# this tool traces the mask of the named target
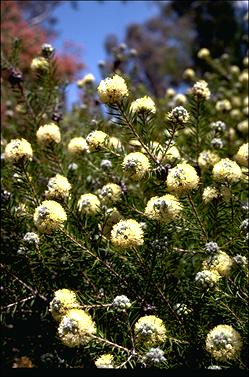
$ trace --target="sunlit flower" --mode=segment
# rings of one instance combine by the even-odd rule
[[[230,272],[233,262],[232,258],[229,257],[229,255],[222,251],[218,251],[217,253],[208,256],[208,257],[203,263],[203,268],[207,270],[215,270],[222,276],[228,276]]]
[[[202,287],[203,288],[210,288],[214,287],[221,277],[217,270],[202,270],[196,274],[195,279],[196,284]]]
[[[191,68],[187,68],[183,73],[183,78],[187,80],[193,80],[195,77],[195,71]]]
[[[47,72],[49,69],[49,63],[47,59],[43,57],[37,57],[32,60],[31,65],[30,67],[32,71],[37,72]]]
[[[101,203],[100,202],[100,201],[96,195],[89,193],[88,194],[84,194],[80,196],[80,200],[79,198],[77,205],[78,209],[81,213],[89,214],[87,215],[93,215],[99,212]]]
[[[237,127],[238,131],[239,131],[243,134],[248,134],[249,130],[249,124],[248,120],[243,120],[245,121],[240,121],[242,122],[238,123]]]
[[[95,362],[95,366],[98,368],[101,368],[110,369],[114,368],[114,364],[113,363],[114,359],[113,355],[109,354],[104,354],[98,358],[97,359]]]
[[[53,317],[56,321],[60,321],[62,317],[66,314],[68,310],[79,307],[79,303],[77,302],[76,293],[68,289],[60,289],[56,291],[55,290],[54,297],[50,303],[49,309]]]
[[[86,85],[88,84],[92,84],[95,80],[95,78],[93,74],[89,73],[90,74],[87,74],[81,79],[77,81],[77,84],[78,88],[82,88]]]
[[[155,113],[156,111],[156,109],[154,101],[148,96],[144,96],[144,97],[138,99],[132,102],[130,107],[130,111],[140,114],[143,113]]]
[[[143,153],[139,152],[135,152],[127,155],[124,159],[122,165],[123,170],[125,175],[130,178],[134,180],[138,180],[142,179],[149,170],[150,166],[149,160],[148,159]]]
[[[227,112],[231,110],[232,108],[230,101],[226,99],[222,99],[224,100],[220,100],[216,102],[215,107],[216,110],[222,112]]]
[[[59,199],[64,199],[69,197],[69,195],[71,188],[72,187],[67,178],[59,174],[56,174],[55,176],[49,179],[48,184],[48,189],[45,193],[45,197],[47,198],[61,200]]]
[[[198,187],[199,182],[199,178],[196,171],[192,166],[185,162],[184,162],[177,165],[172,169],[170,169],[166,182],[168,189],[174,193],[179,195],[188,193],[192,190]]]
[[[114,183],[110,183],[105,185],[100,189],[99,196],[100,200],[104,203],[114,203],[121,200],[122,192],[122,190],[120,186]]]
[[[40,126],[36,134],[38,143],[43,144],[48,144],[52,142],[59,143],[60,143],[61,139],[61,135],[59,127],[54,123],[53,122],[51,123],[43,125],[45,126]]]
[[[63,223],[67,220],[67,216],[65,211],[62,206],[58,203],[52,200],[46,200],[41,203],[41,205],[36,208],[35,211],[33,219],[35,224],[40,231],[46,233],[50,233],[55,230],[59,228],[63,227]]]
[[[160,197],[156,196],[151,198],[148,202],[145,209],[145,216],[146,216],[151,219],[166,223],[176,219],[180,216],[182,210],[182,206],[179,201],[175,196],[168,194],[165,195]]]
[[[141,226],[136,220],[132,219],[127,219],[129,220],[121,220],[116,224],[114,225],[112,230],[111,233],[111,241],[114,245],[124,249],[135,247],[142,245],[143,245],[144,241],[144,234],[143,230]]]
[[[242,347],[242,339],[239,333],[230,326],[221,324],[215,327],[208,333],[206,340],[206,349],[215,359],[223,362],[226,361],[233,360],[238,357]]]
[[[68,151],[71,155],[75,155],[83,153],[87,151],[88,151],[88,145],[85,138],[81,137],[75,137],[71,139],[68,145]]]
[[[102,131],[96,130],[89,133],[86,138],[86,141],[89,148],[90,153],[91,152],[99,150],[108,144],[109,138],[109,136],[104,132]]]
[[[236,162],[229,159],[229,158],[226,158],[222,159],[214,165],[213,170],[213,176],[215,181],[224,182],[234,183],[239,181],[240,180],[242,176],[242,172],[239,166]]]
[[[21,161],[31,161],[33,156],[33,151],[31,145],[27,140],[22,138],[23,139],[13,139],[6,145],[4,154],[5,156],[5,160],[12,163],[17,163]]]
[[[228,201],[229,200],[231,196],[231,192],[230,191],[227,187],[223,186],[219,188],[219,189],[213,186],[209,186],[205,188],[204,188],[202,196],[204,203],[208,203],[215,199],[222,198],[226,201]]]
[[[248,167],[248,159],[249,143],[244,143],[246,144],[241,145],[235,157],[238,163],[241,165]]]
[[[206,59],[210,57],[210,51],[206,48],[201,48],[198,52],[197,54],[198,58],[202,59]]]
[[[202,80],[198,81],[193,85],[193,86],[191,90],[192,93],[195,97],[200,99],[201,98],[207,100],[210,98],[211,93],[208,87],[208,83],[206,81]]]
[[[166,339],[166,329],[164,324],[162,320],[156,316],[154,315],[147,315],[138,319],[138,320],[135,324],[135,329],[134,327],[135,334],[135,338],[136,342],[144,346],[152,346],[157,345],[165,341]]]
[[[124,98],[128,96],[128,89],[124,79],[120,76],[116,74],[111,78],[109,77],[104,80],[101,80],[101,81],[97,89],[98,90],[98,94],[101,101],[106,104],[113,104],[118,103]]]
[[[183,125],[187,123],[189,120],[190,116],[187,110],[182,106],[178,106],[176,107],[168,113],[167,112],[166,119],[167,119],[173,123],[180,124],[178,125]]]
[[[206,169],[213,166],[216,163],[220,160],[220,157],[215,153],[209,150],[206,150],[201,152],[198,158],[198,164],[202,169]]]

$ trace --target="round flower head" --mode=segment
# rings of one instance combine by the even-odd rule
[[[173,104],[176,106],[185,105],[187,102],[187,98],[184,94],[180,93],[177,93],[174,97],[172,103]]]
[[[175,94],[175,90],[172,88],[168,88],[165,95],[169,98],[173,98],[173,97]]]
[[[192,93],[196,98],[208,100],[209,99],[211,94],[209,88],[208,89],[208,84],[206,81],[202,80],[200,80],[195,83],[191,90]]]
[[[162,152],[159,152],[158,157],[158,158],[160,162],[163,157],[163,162],[168,162],[170,163],[180,159],[180,153],[177,147],[173,145],[174,146],[169,147],[165,155],[162,148]]]
[[[86,85],[91,84],[95,81],[95,79],[94,75],[90,73],[90,74],[85,75],[82,79],[77,81],[77,84],[78,88],[82,88]]]
[[[23,240],[24,242],[30,245],[38,245],[40,241],[39,238],[39,237],[36,233],[32,232],[28,232],[24,235]]]
[[[122,150],[122,144],[120,140],[116,137],[112,136],[113,137],[110,137],[108,144],[109,147],[112,148],[113,148],[120,151]]]
[[[71,155],[75,155],[83,153],[87,151],[88,151],[88,145],[85,139],[86,138],[80,137],[76,137],[71,139],[68,145],[68,151]]]
[[[249,143],[244,143],[246,144],[241,145],[235,157],[238,163],[241,165],[248,167],[248,159]]]
[[[191,68],[187,68],[183,73],[183,78],[186,80],[193,80],[195,77],[195,71]]]
[[[56,321],[60,321],[65,314],[66,314],[68,310],[79,307],[79,303],[77,301],[76,295],[73,291],[66,289],[61,289],[56,291],[55,290],[54,297],[50,303],[49,310]]]
[[[102,368],[109,369],[115,368],[114,367],[113,361],[114,359],[113,355],[109,354],[104,354],[98,358],[95,362],[95,366],[98,368]]]
[[[112,304],[115,307],[120,310],[122,310],[130,308],[131,304],[129,299],[124,295],[120,295],[122,296],[116,296],[113,301]]]
[[[55,177],[50,178],[48,184],[48,189],[45,193],[46,198],[55,199],[59,199],[57,200],[68,198],[71,187],[72,187],[67,178],[59,174],[56,174]]]
[[[204,270],[199,272],[198,272],[195,277],[195,281],[197,285],[201,286],[203,288],[211,288],[215,286],[218,281],[221,277],[221,275],[215,270]]]
[[[149,160],[148,159],[143,153],[139,152],[135,152],[128,154],[124,159],[122,164],[123,170],[125,175],[135,181],[142,179],[149,170],[150,166]]]
[[[135,324],[135,338],[136,342],[144,346],[153,346],[163,342],[166,340],[166,329],[164,324],[162,320],[156,316],[152,315],[148,315],[140,318],[139,319]]]
[[[218,111],[223,112],[227,112],[231,110],[232,108],[232,106],[229,100],[225,99],[223,100],[217,101],[216,106],[215,104],[215,109]]]
[[[156,111],[156,109],[154,101],[148,96],[144,96],[144,97],[138,99],[132,102],[130,107],[130,111],[138,114],[147,113],[155,113]]]
[[[36,208],[35,211],[33,219],[35,224],[40,231],[46,233],[50,233],[55,230],[61,227],[63,227],[63,223],[67,220],[67,216],[65,211],[61,205],[55,201],[51,200],[46,200],[41,203],[41,205]]]
[[[204,203],[208,203],[214,200],[215,199],[221,198],[227,201],[229,200],[231,196],[231,192],[230,191],[227,187],[223,186],[219,188],[219,189],[213,186],[209,186],[205,188],[202,195],[202,200],[203,198]]]
[[[121,220],[116,224],[114,225],[112,230],[111,233],[111,241],[114,245],[119,247],[123,249],[125,249],[138,246],[143,245],[144,241],[144,234],[143,230],[141,226],[136,220],[132,219],[127,219],[129,220]]]
[[[120,76],[116,74],[111,78],[106,78],[105,80],[101,80],[101,81],[97,89],[100,100],[105,104],[110,104],[119,103],[124,97],[128,96],[128,89],[124,79]]]
[[[164,352],[158,347],[155,348],[151,347],[147,353],[142,357],[142,361],[146,363],[148,366],[153,365],[158,365],[163,362],[167,360],[166,359],[164,356]]]
[[[209,256],[203,263],[203,268],[208,270],[214,270],[218,272],[221,276],[228,276],[230,272],[231,268],[233,264],[233,261],[225,252],[221,251],[216,252],[218,253]]]
[[[183,303],[178,303],[174,305],[174,309],[178,315],[182,317],[185,316],[189,315],[192,311],[193,310],[189,309],[187,305]]]
[[[96,130],[91,132],[87,135],[86,140],[90,152],[91,152],[99,150],[103,147],[108,143],[109,136],[105,133],[102,131],[101,131]]]
[[[170,221],[174,220],[178,218],[182,210],[182,206],[179,201],[175,196],[168,194],[165,195],[161,197],[156,196],[151,198],[148,202],[145,209],[145,216],[146,216],[151,219],[166,223]]]
[[[32,71],[38,73],[47,72],[49,69],[49,64],[47,59],[43,57],[37,57],[32,60],[31,65],[30,67]]]
[[[238,357],[242,347],[242,339],[239,333],[230,326],[228,325],[218,325],[211,330],[208,334],[206,338],[206,349],[215,359],[223,362],[233,360]]]
[[[249,78],[248,72],[249,71],[245,70],[239,75],[239,82],[241,82],[243,84],[248,84],[248,76]]]
[[[206,48],[201,48],[198,52],[197,54],[198,58],[202,59],[206,59],[210,57],[210,51]]]
[[[100,200],[104,203],[115,203],[121,200],[122,192],[122,190],[120,186],[119,185],[112,183],[111,183],[104,185],[101,189],[99,195]]]
[[[63,316],[59,325],[58,330],[58,334],[61,340],[66,346],[71,347],[75,347],[87,344],[91,339],[91,335],[94,335],[96,332],[96,326],[91,317],[88,313],[83,310],[79,309],[71,309]]]
[[[220,138],[213,138],[211,141],[211,146],[216,149],[222,149],[224,146],[224,141]]]
[[[214,165],[213,170],[213,176],[215,181],[221,182],[225,182],[234,183],[239,181],[242,177],[242,173],[241,169],[237,163],[233,161],[228,158],[223,158],[225,159],[222,159]]]
[[[45,126],[40,126],[36,133],[38,143],[41,144],[48,144],[53,142],[58,144],[61,140],[61,135],[59,127],[54,123],[53,122],[51,123],[43,125]]]
[[[239,254],[237,254],[237,255],[233,257],[233,259],[234,263],[243,268],[244,269],[246,268],[248,264],[248,260],[246,256],[243,256]]]
[[[166,119],[167,119],[171,122],[177,124],[182,125],[186,124],[189,120],[190,116],[187,110],[182,106],[177,106],[168,113],[167,112]]]
[[[101,203],[100,202],[100,201],[96,195],[89,193],[87,194],[83,194],[78,201],[77,206],[80,212],[83,213],[90,215],[94,215],[95,214],[99,211]]]
[[[214,253],[218,251],[219,251],[219,247],[217,243],[212,241],[211,241],[207,243],[206,243],[204,247],[205,251],[207,251],[209,253]]]
[[[22,138],[23,139],[13,139],[6,145],[4,155],[6,161],[13,163],[18,163],[22,161],[26,161],[30,160],[31,162],[33,155],[33,153],[31,145],[28,141]]]
[[[227,127],[226,128],[226,124],[224,122],[220,121],[215,121],[217,122],[212,122],[210,125],[211,128],[216,131],[221,132],[225,132]]]
[[[248,120],[244,120],[244,121],[239,122],[237,126],[238,131],[239,131],[243,134],[247,134],[249,131],[249,124]]]
[[[170,170],[166,181],[168,189],[178,195],[189,193],[192,190],[198,187],[199,179],[199,178],[196,171],[192,166],[185,162],[179,164],[174,168]]]
[[[209,150],[207,150],[201,152],[198,158],[198,164],[203,170],[213,166],[216,163],[220,160],[220,157],[215,153]]]

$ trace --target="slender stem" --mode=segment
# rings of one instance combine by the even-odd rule
[[[30,296],[21,300],[15,302],[8,305],[4,307],[1,308],[3,309],[8,309],[13,306],[14,306],[23,302],[25,302],[35,297],[34,293],[33,295]]]
[[[23,87],[21,83],[19,83],[18,86],[19,89],[28,109],[28,111],[33,122],[34,121],[36,124],[36,116],[27,98]]]
[[[196,218],[199,224],[204,237],[207,241],[208,237],[205,229],[198,214],[197,210],[190,194],[188,194],[188,199],[189,201]]]
[[[115,368],[117,369],[122,369],[133,357],[137,354],[130,354],[126,361],[121,364],[120,365]]]
[[[91,334],[91,338],[103,343],[104,343],[113,347],[118,348],[128,353],[130,353],[130,350],[129,349],[112,342],[108,340]]]
[[[158,161],[155,156],[151,153],[150,149],[146,146],[140,136],[135,129],[132,124],[129,120],[127,116],[123,110],[122,105],[118,104],[118,108],[120,111],[127,125],[133,133],[134,135],[140,143],[145,150],[146,152],[154,162],[158,165]]]
[[[173,128],[172,132],[168,141],[167,144],[166,148],[165,148],[161,158],[161,161],[162,163],[165,156],[166,155],[168,150],[170,147],[174,137],[175,131],[176,133],[177,125],[174,125]]]
[[[200,147],[199,132],[199,125],[200,109],[200,102],[198,97],[196,101],[197,109],[196,107],[197,112],[195,128],[196,128],[196,163],[198,163],[198,159],[200,151]]]

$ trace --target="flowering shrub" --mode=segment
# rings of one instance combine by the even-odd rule
[[[16,115],[2,133],[1,143],[2,189],[1,193],[3,302],[2,321],[5,326],[12,323],[16,334],[22,322],[32,346],[22,341],[21,352],[25,352],[35,366],[110,368],[200,368],[214,369],[233,368],[248,369],[247,305],[248,265],[247,253],[248,231],[248,71],[244,68],[233,70],[231,65],[223,65],[222,59],[213,59],[209,51],[203,47],[197,57],[206,60],[210,70],[201,77],[191,67],[182,75],[191,81],[190,88],[183,93],[176,93],[169,87],[163,98],[151,98],[145,87],[137,86],[131,78],[117,71],[97,83],[91,73],[77,83],[88,105],[77,107],[65,114],[55,112],[55,105],[62,101],[61,83],[55,77],[53,54],[30,62],[33,75],[29,81],[2,81],[3,86],[11,86]],[[3,340],[6,365],[11,364],[10,347],[15,337],[6,332]]]

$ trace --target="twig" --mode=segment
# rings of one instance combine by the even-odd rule
[[[203,234],[206,240],[208,239],[208,237],[205,229],[198,214],[197,210],[190,194],[187,195],[189,196],[187,196],[194,213],[197,220],[199,224]]]
[[[91,334],[91,338],[103,343],[107,344],[113,347],[118,348],[128,353],[130,353],[130,350],[129,349],[112,342],[108,340]]]
[[[25,302],[35,297],[34,293],[33,295],[30,296],[19,301],[17,301],[6,306],[1,308],[2,310],[7,309],[8,309],[13,306],[14,306],[23,302]]]

